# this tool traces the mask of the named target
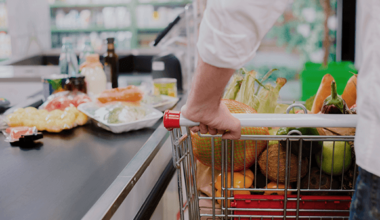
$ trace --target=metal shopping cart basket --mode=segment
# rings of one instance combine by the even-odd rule
[[[164,117],[164,125],[168,128],[175,128],[170,132],[173,146],[173,162],[177,170],[180,210],[180,219],[247,219],[251,220],[262,219],[348,219],[349,209],[357,172],[352,146],[355,136],[339,136],[303,135],[300,131],[292,130],[286,135],[243,135],[239,141],[222,140],[220,135],[198,135],[206,144],[210,144],[209,160],[211,169],[211,192],[208,196],[203,194],[197,187],[197,160],[195,156],[194,135],[190,135],[189,127],[197,125],[183,117],[179,112],[173,112],[167,111]],[[357,115],[290,114],[234,114],[241,122],[242,127],[305,127],[328,128],[356,128]],[[200,204],[204,201],[208,201],[210,212],[203,212],[200,208]],[[288,110],[296,106],[305,108],[299,104],[291,105]],[[244,180],[236,179],[243,174]],[[316,154],[314,148],[319,148]],[[350,165],[351,155],[353,158]],[[341,159],[343,154],[343,164]]]

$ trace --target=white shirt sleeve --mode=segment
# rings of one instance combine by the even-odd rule
[[[286,8],[291,1],[289,0],[208,0],[203,19],[200,26],[199,39],[197,45],[199,54],[203,61],[216,67],[225,68],[238,69],[254,57],[262,39],[273,25]]]

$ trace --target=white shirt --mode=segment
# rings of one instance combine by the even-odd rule
[[[254,57],[262,39],[285,9],[292,0],[208,0],[203,19],[200,26],[199,39],[197,45],[199,54],[203,61],[214,66],[224,68],[238,69]],[[358,91],[357,108],[359,119],[356,132],[355,143],[356,161],[359,166],[372,173],[380,177],[380,140],[380,105],[380,0],[360,0],[358,3],[358,20],[357,25],[358,39],[360,39],[360,52],[357,56],[357,61],[360,65],[358,80]]]
[[[380,177],[380,89],[380,4],[380,0],[359,0],[357,7],[358,14],[356,31],[357,33],[357,45],[359,42],[359,53],[355,60],[360,64],[358,77],[357,98],[357,110],[359,119],[356,131],[355,144],[356,161],[359,166],[372,173]]]

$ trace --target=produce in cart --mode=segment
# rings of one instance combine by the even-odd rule
[[[349,143],[342,141],[325,141],[323,144],[323,148],[322,152],[315,154],[315,158],[318,165],[326,174],[341,175],[342,173],[347,171],[350,167],[351,163],[351,147]],[[322,159],[320,158],[322,153]]]
[[[319,168],[313,167],[309,174],[302,179],[301,184],[301,188],[304,189],[330,189],[330,186],[331,182],[330,177],[323,173],[321,173]],[[305,192],[302,194],[309,195],[326,195],[329,193],[323,192]]]
[[[357,74],[353,74],[353,76],[349,79],[343,92],[342,97],[345,101],[348,107],[350,108],[354,105],[356,104],[357,94]]]
[[[227,87],[223,99],[229,99],[241,102],[253,108],[259,113],[285,113],[288,105],[282,104],[277,103],[280,91],[282,87],[286,84],[287,80],[284,78],[277,78],[276,82],[276,86],[274,88],[269,82],[265,85],[261,84],[277,69],[270,70],[261,80],[256,79],[257,74],[254,70],[246,71],[243,67],[240,71],[244,77],[244,78],[239,74],[234,74],[231,83]],[[255,88],[255,83],[259,84],[256,90]]]
[[[315,128],[297,128],[291,127],[285,128],[287,127],[282,127],[277,131],[276,135],[289,135],[287,134],[294,135],[320,135],[317,129]],[[313,154],[320,152],[322,148],[323,142],[321,141],[314,141],[312,142],[303,142],[302,147],[302,156],[305,157],[309,157],[310,153],[310,148]],[[288,143],[290,144],[291,151],[294,155],[298,155],[299,151],[300,141],[292,141]],[[280,141],[281,146],[286,147],[286,141]]]
[[[244,172],[234,172],[233,175],[233,183],[232,188],[248,188],[252,185],[253,181],[253,173],[248,171],[244,177]],[[215,193],[216,197],[221,197],[222,193],[222,176],[223,175],[219,174],[215,182],[215,189],[216,189]],[[246,190],[236,190],[232,192],[233,195],[250,195],[250,191]],[[227,176],[228,180],[227,188],[231,188],[231,172],[228,172]],[[230,195],[231,191],[225,190],[224,194]],[[221,200],[217,200],[219,204],[223,204]],[[228,207],[230,207],[230,201],[228,201]],[[225,181],[223,185],[225,189],[226,188],[225,183]]]
[[[285,189],[285,184],[281,183],[280,184],[279,182],[277,186],[277,182],[270,182],[266,187],[266,189]],[[265,190],[264,195],[285,195],[285,192],[283,191],[266,191]],[[287,191],[287,195],[290,195],[291,193],[291,191]],[[288,185],[288,189],[291,189],[291,187],[292,186]]]
[[[349,114],[351,113],[346,103],[343,98],[339,95],[337,93],[337,87],[335,81],[332,81],[331,86],[331,95],[326,98],[323,103],[322,110],[321,108],[321,113],[326,114]]]
[[[268,149],[265,149],[258,159],[258,162],[261,172],[271,180],[277,182],[277,179],[281,183],[285,183],[286,163],[286,151],[284,147],[278,144],[275,144],[268,146]],[[289,154],[288,158],[290,161],[289,165],[291,169],[288,169],[288,177],[287,177],[290,182],[297,182],[298,167],[299,169],[298,162],[298,156],[291,154]],[[301,173],[301,178],[307,174],[308,170],[308,159],[304,157],[302,158]]]
[[[316,114],[321,111],[323,104],[324,100],[330,95],[331,95],[331,84],[334,80],[334,79],[330,74],[326,74],[322,79],[322,80],[316,95],[314,99],[313,105],[311,109],[311,113]]]
[[[247,140],[244,147],[244,141],[240,140],[233,141],[234,145],[234,171],[240,171],[253,165],[255,161],[255,157],[259,155],[264,149],[267,145],[267,141],[257,141],[257,146],[256,145],[256,141]],[[205,137],[201,137],[196,133],[191,133],[192,143],[194,156],[202,163],[207,166],[211,166],[212,161],[211,146],[211,138]],[[231,113],[241,113],[254,114],[257,112],[249,106],[234,100],[223,99],[222,101],[228,108]],[[262,127],[245,127],[241,129],[241,135],[269,135],[268,128]],[[221,170],[221,151],[222,139],[219,137],[214,140],[215,151],[214,155],[215,159],[215,169]],[[232,148],[230,140],[228,146],[228,161],[227,165],[229,172],[231,169],[231,150]],[[246,163],[244,163],[244,153],[246,156]]]

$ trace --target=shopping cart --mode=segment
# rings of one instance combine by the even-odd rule
[[[312,135],[306,136],[294,130],[286,135],[243,135],[239,141],[221,140],[221,135],[198,135],[202,137],[211,139],[211,180],[212,193],[208,196],[203,195],[197,188],[197,172],[196,159],[193,154],[192,140],[189,128],[198,124],[184,118],[179,112],[167,111],[164,116],[164,125],[168,128],[174,128],[171,132],[173,151],[173,162],[177,170],[180,211],[180,219],[247,219],[251,220],[262,219],[348,219],[351,199],[357,174],[357,168],[354,157],[349,169],[352,176],[347,174],[346,159],[350,149],[345,145],[353,145],[354,136],[324,136]],[[241,122],[242,127],[306,127],[329,128],[355,128],[357,123],[357,115],[292,114],[234,114]],[[254,175],[252,186],[248,188],[237,188],[234,184],[234,172],[227,173],[234,169],[235,145],[242,147],[241,142],[244,142],[244,168],[241,172],[246,176],[249,168],[245,166],[248,150],[254,142],[255,157],[254,164],[250,167]],[[315,171],[316,156],[312,149],[316,143],[327,142],[333,142],[330,175],[326,174],[323,169],[327,169],[325,165],[321,165]],[[268,156],[276,162],[276,156],[270,155],[270,142],[278,141],[277,146],[278,151],[277,170],[275,177],[267,169],[273,169],[273,163],[268,164]],[[341,142],[344,142],[344,147],[342,171],[335,173],[334,154],[341,155]],[[221,178],[221,190],[220,195],[216,197],[215,182],[217,172]],[[208,200],[210,205],[210,212],[201,212],[199,203]],[[260,155],[257,151],[259,143],[266,142],[266,146]],[[260,175],[264,176],[265,187],[259,187]],[[322,156],[324,147],[322,147],[320,153],[320,164],[326,156]],[[288,109],[298,106],[306,110],[303,105],[295,104]],[[293,148],[298,148],[298,155],[294,154]],[[269,182],[276,187],[267,188]],[[246,177],[242,186],[246,186]],[[302,153],[302,150],[307,151],[307,155]],[[220,157],[214,153],[220,153]]]

